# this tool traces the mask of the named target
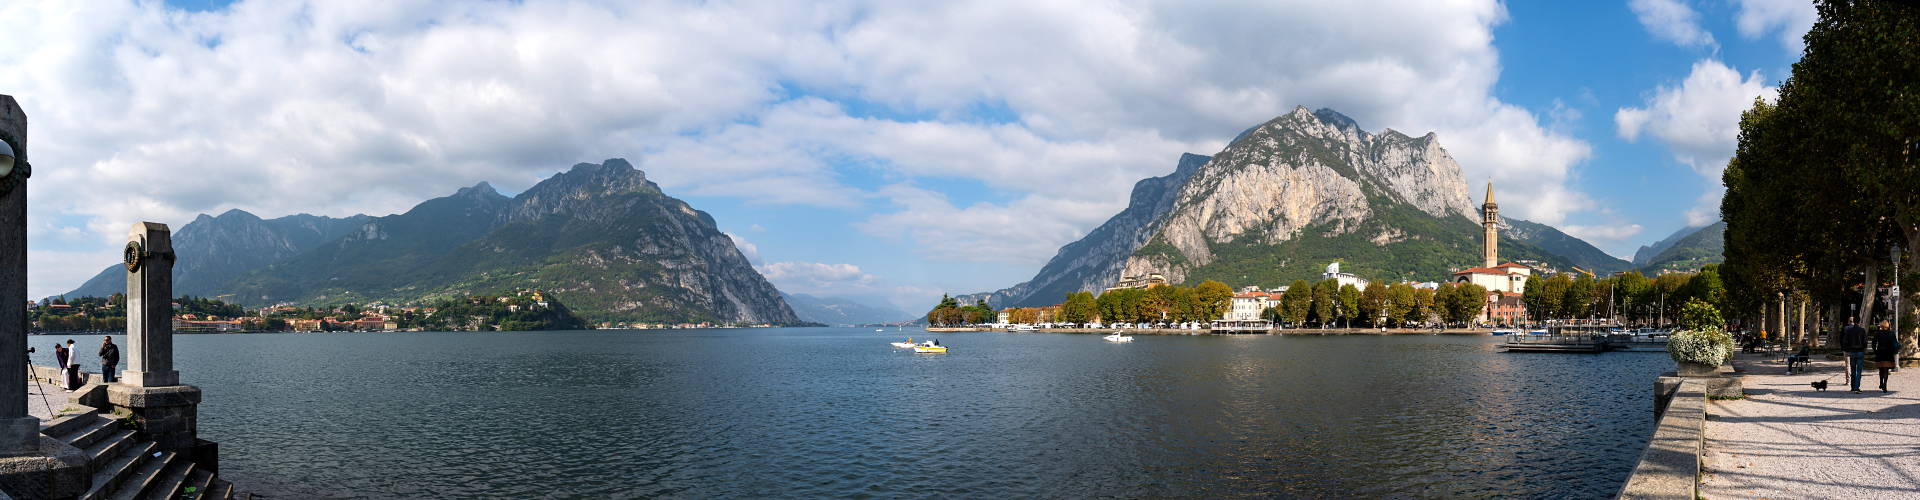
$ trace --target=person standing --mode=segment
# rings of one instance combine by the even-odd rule
[[[1839,341],[1841,349],[1846,353],[1848,360],[1848,369],[1851,391],[1855,394],[1862,393],[1859,389],[1862,375],[1864,355],[1868,342],[1867,332],[1857,324],[1857,318],[1850,317],[1848,326],[1843,329],[1840,335]]]
[[[80,364],[73,340],[69,339],[66,343],[66,349],[68,360],[68,364],[63,368],[66,375],[66,387],[69,392],[78,389],[82,384],[82,378],[80,374]]]
[[[65,368],[69,355],[61,343],[56,342],[54,346],[54,356],[56,362],[54,366],[59,374],[57,378],[63,387],[65,386]]]
[[[102,383],[113,383],[116,372],[116,367],[120,358],[120,354],[117,345],[113,343],[111,337],[104,337],[102,346],[99,352],[102,365]]]
[[[1888,321],[1882,320],[1873,335],[1872,341],[1879,378],[1879,388],[1883,393],[1888,392],[1887,385],[1890,370],[1896,366],[1900,345]]]

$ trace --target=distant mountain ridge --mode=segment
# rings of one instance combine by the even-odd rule
[[[782,292],[782,296],[802,320],[829,325],[854,325],[888,323],[911,321],[916,315],[904,312],[892,307],[882,307],[871,305],[840,297],[817,297],[806,294],[791,294]]]
[[[265,220],[243,210],[231,209],[217,217],[201,214],[195,220],[173,229],[172,235],[176,260],[174,268],[174,290],[177,295],[213,296],[221,294],[219,285],[246,272],[310,250],[360,227],[372,218],[363,214],[339,218],[300,214]],[[103,297],[126,292],[126,268],[115,262],[66,295],[70,297],[90,296]]]
[[[232,294],[231,302],[254,306],[285,302],[305,305],[430,303],[444,299],[539,288],[562,298],[577,314],[592,321],[802,324],[780,293],[751,266],[710,215],[667,195],[624,159],[610,159],[600,164],[580,163],[509,199],[484,182],[419,204],[404,213],[380,217],[357,216],[339,219],[301,215],[265,221],[237,209],[216,218],[204,216],[176,230],[176,293],[211,297]],[[102,296],[125,291],[124,268],[116,264],[72,293]]]
[[[1524,220],[1502,217],[1508,226],[1504,231],[1509,237],[1532,244],[1544,250],[1566,258],[1575,265],[1587,271],[1595,273],[1609,273],[1628,270],[1634,267],[1633,263],[1615,257],[1580,239],[1564,233],[1553,227]]]
[[[775,288],[749,264],[711,216],[667,195],[624,159],[610,159],[602,164],[580,163],[509,199],[485,183],[422,203],[407,213],[373,219],[339,239],[225,284],[241,303],[429,302],[443,298],[535,288],[561,295],[579,315],[593,321],[758,323],[797,324],[801,322]]]
[[[1721,221],[1710,225],[1692,230],[1677,238],[1671,238],[1662,241],[1661,251],[1648,257],[1644,263],[1638,270],[1644,274],[1655,274],[1663,270],[1672,270],[1681,271],[1698,269],[1704,265],[1723,263],[1725,246],[1724,242],[1725,222]]]
[[[1100,291],[1125,275],[1162,274],[1175,283],[1214,279],[1233,285],[1280,286],[1297,279],[1316,279],[1328,262],[1344,262],[1343,269],[1377,279],[1444,280],[1453,269],[1480,266],[1478,208],[1473,205],[1459,167],[1431,133],[1416,138],[1388,129],[1376,135],[1361,129],[1355,121],[1330,109],[1311,111],[1301,107],[1252,129],[1214,156],[1184,155],[1173,175],[1140,181],[1127,208],[1081,240],[1067,245],[1030,281],[1002,290],[959,297],[964,303],[987,298],[996,307],[1058,304],[1068,291]],[[1502,260],[1540,260],[1556,266],[1572,265],[1572,261],[1504,233],[1501,239]]]

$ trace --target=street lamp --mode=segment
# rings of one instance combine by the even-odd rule
[[[0,141],[0,177],[10,175],[13,169],[16,154],[11,145],[4,141]]]

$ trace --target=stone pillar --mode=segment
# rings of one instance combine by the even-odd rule
[[[132,224],[124,254],[128,270],[127,315],[128,369],[123,371],[124,384],[138,387],[158,387],[179,385],[178,372],[173,369],[171,324],[174,313],[172,308],[171,271],[174,262],[169,229],[164,223],[141,222]]]
[[[0,182],[0,456],[17,456],[38,452],[40,448],[39,420],[27,413],[27,326],[27,213],[25,178],[30,172],[26,165],[27,122],[23,111],[11,96],[0,95],[0,138],[10,145],[16,159],[13,169]]]
[[[173,315],[171,281],[171,271],[174,261],[168,226],[158,223],[143,222],[133,224],[123,255],[129,272],[127,305],[128,369],[123,371],[121,381],[108,387],[108,401],[116,408],[130,413],[144,437],[154,442],[159,450],[184,452],[192,460],[210,468],[214,461],[212,443],[197,441],[197,405],[201,400],[201,392],[197,387],[180,384],[178,372],[174,370],[171,325]]]

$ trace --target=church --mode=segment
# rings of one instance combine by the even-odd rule
[[[1498,210],[1489,181],[1484,204],[1482,208],[1483,240],[1483,266],[1459,270],[1452,274],[1451,281],[1458,284],[1472,283],[1483,287],[1488,291],[1487,306],[1477,321],[1485,323],[1510,324],[1525,321],[1525,309],[1521,299],[1528,278],[1532,273],[1532,268],[1512,262],[1498,263]]]

